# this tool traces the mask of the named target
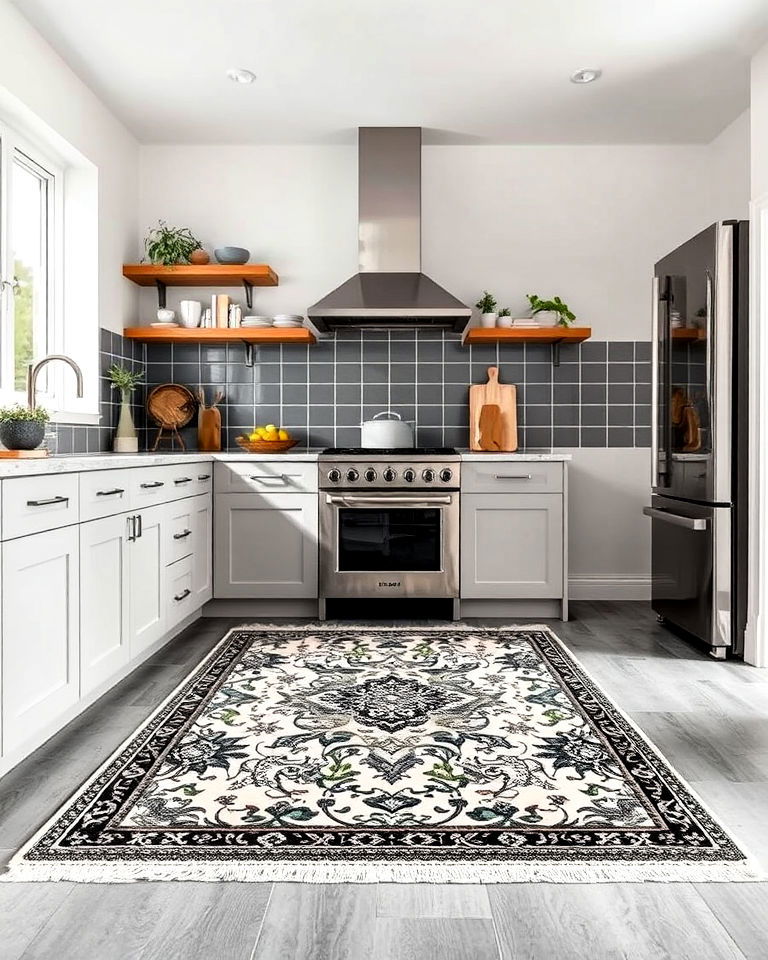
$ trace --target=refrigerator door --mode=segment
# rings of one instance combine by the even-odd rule
[[[709,503],[731,503],[731,476],[732,336],[734,318],[733,295],[734,244],[732,224],[714,224],[656,264],[654,284],[653,399],[653,487],[658,494]]]
[[[652,518],[652,606],[657,614],[723,653],[732,642],[731,554],[732,507],[713,507],[653,496],[651,506],[644,508],[644,513]]]

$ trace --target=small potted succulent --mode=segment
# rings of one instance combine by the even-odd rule
[[[483,295],[476,304],[476,308],[480,311],[480,321],[482,327],[490,328],[496,326],[497,316],[496,310],[497,306],[497,301],[488,291],[484,291]]]
[[[513,321],[510,309],[505,307],[498,312],[497,325],[501,328],[511,328],[513,325]]]
[[[200,263],[200,253],[202,246],[199,240],[194,236],[189,228],[170,227],[164,220],[158,220],[158,226],[150,229],[144,242],[146,257],[154,264],[167,265],[188,264],[195,253],[195,262]]]
[[[45,426],[49,418],[48,412],[42,407],[29,408],[27,405],[17,404],[0,408],[0,440],[8,450],[33,450],[40,446],[44,438],[45,432]]]
[[[119,390],[121,395],[121,407],[119,420],[113,444],[113,450],[118,453],[134,453],[138,451],[138,436],[133,421],[130,404],[131,397],[143,378],[143,371],[135,372],[114,363],[107,373],[111,382],[111,388]]]
[[[560,325],[568,327],[576,320],[575,316],[568,306],[557,296],[550,300],[544,300],[534,293],[527,295],[529,302],[532,316],[536,318],[540,326],[549,327]]]

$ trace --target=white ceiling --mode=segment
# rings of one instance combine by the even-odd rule
[[[708,142],[748,105],[750,54],[768,38],[767,0],[129,0],[14,0],[16,5],[80,75],[142,141],[154,143],[306,143],[351,141],[358,125],[416,125],[424,127],[426,142],[549,143]],[[581,67],[602,67],[603,79],[586,87],[569,83],[569,74]],[[226,68],[251,68],[259,79],[249,87],[235,84],[224,77]]]

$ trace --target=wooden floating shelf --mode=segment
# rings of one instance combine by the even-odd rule
[[[700,341],[706,339],[707,334],[705,329],[695,328],[676,328],[671,330],[671,336],[673,340],[694,341]]]
[[[210,263],[205,265],[185,264],[167,266],[154,264],[133,264],[123,265],[123,276],[140,286],[157,288],[159,307],[166,307],[166,287],[171,286],[194,287],[229,287],[243,284],[248,308],[252,308],[252,292],[254,286],[277,286],[279,282],[278,274],[267,264],[244,264],[238,265]]]
[[[314,344],[316,339],[312,332],[305,328],[181,328],[134,327],[125,329],[123,333],[127,339],[156,343],[216,343],[239,342],[250,344],[272,344],[279,343]]]
[[[552,345],[552,364],[559,367],[560,359],[560,348],[562,344],[579,343],[590,339],[592,332],[591,327],[560,327],[520,328],[505,328],[495,327],[491,328],[473,327],[466,330],[463,337],[463,344],[500,343],[535,343]]]
[[[505,328],[496,327],[492,328],[472,327],[465,332],[463,343],[467,344],[497,342],[525,342],[549,344],[562,343],[577,343],[582,342],[590,338],[592,332],[590,327]]]

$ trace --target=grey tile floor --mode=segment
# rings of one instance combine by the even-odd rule
[[[609,960],[768,958],[768,884],[424,885],[343,885],[170,883],[94,884],[0,884],[0,957],[4,960],[317,960]],[[659,628],[644,603],[577,602],[571,623],[552,625],[599,683],[633,718],[749,849],[768,867],[768,674],[737,663],[716,663]],[[193,626],[0,782],[0,862],[4,862],[191,668],[231,625],[225,620],[205,620]]]

